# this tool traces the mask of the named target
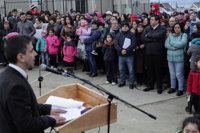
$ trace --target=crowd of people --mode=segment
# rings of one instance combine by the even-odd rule
[[[129,88],[133,89],[138,86],[145,85],[144,92],[149,91],[154,89],[154,82],[157,86],[157,93],[162,95],[163,87],[163,83],[167,84],[165,87],[169,88],[168,94],[175,93],[178,88],[177,96],[183,95],[185,85],[187,85],[187,96],[190,100],[186,109],[187,113],[192,113],[192,106],[194,105],[196,113],[200,113],[199,105],[200,101],[199,81],[200,65],[200,12],[195,12],[192,10],[185,10],[185,12],[175,12],[170,16],[165,13],[159,13],[158,3],[152,3],[150,13],[143,12],[141,15],[131,14],[121,14],[116,11],[107,10],[104,15],[97,11],[92,12],[91,14],[87,13],[84,14],[79,11],[70,10],[63,14],[56,10],[53,14],[48,11],[38,11],[37,7],[31,4],[31,9],[25,13],[18,9],[13,9],[11,14],[5,19],[1,19],[0,26],[1,47],[0,48],[0,63],[6,64],[8,63],[5,57],[3,47],[9,37],[9,33],[15,33],[21,35],[27,35],[32,37],[32,43],[36,51],[41,55],[42,63],[48,65],[53,69],[57,69],[59,62],[68,71],[73,73],[77,68],[78,63],[83,72],[89,72],[85,74],[92,77],[98,76],[98,69],[101,74],[106,74],[106,80],[105,84],[117,85],[122,88],[126,83],[126,75],[129,75]],[[40,38],[34,36],[38,29],[42,30]],[[39,55],[36,59],[36,64],[39,63]],[[188,77],[188,83],[184,82]],[[120,82],[117,77],[119,74]]]

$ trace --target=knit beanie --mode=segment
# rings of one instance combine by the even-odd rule
[[[126,25],[129,27],[129,22],[127,21],[123,21],[121,25],[122,28],[125,24]]]
[[[88,20],[90,20],[90,16],[87,12],[85,15],[85,18]]]
[[[131,21],[137,20],[138,18],[134,13],[131,17]]]
[[[33,4],[31,4],[31,8],[32,10],[37,7]]]
[[[87,21],[83,19],[82,21],[81,19],[81,27],[85,27],[86,24],[87,26],[88,22]]]

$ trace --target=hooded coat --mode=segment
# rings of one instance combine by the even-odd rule
[[[154,6],[155,7],[155,11],[151,11],[153,10],[151,8],[149,14],[150,16],[152,12],[153,13],[156,14],[160,16],[159,5],[156,3],[154,3],[150,5],[152,6],[150,7]]]

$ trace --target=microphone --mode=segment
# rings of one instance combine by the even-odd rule
[[[56,74],[63,75],[65,75],[63,73],[57,70],[55,70],[51,68],[44,64],[41,64],[39,68],[41,71],[48,71]]]

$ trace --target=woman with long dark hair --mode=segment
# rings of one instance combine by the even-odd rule
[[[77,45],[77,40],[78,40],[75,35],[76,31],[76,26],[74,24],[74,20],[71,18],[73,17],[67,16],[65,18],[64,16],[64,21],[65,19],[64,23],[63,27],[62,27],[60,36],[62,37],[64,43],[67,39],[68,34],[69,35],[73,36],[76,47]],[[76,59],[75,57],[74,64],[74,70],[77,70],[76,65]]]
[[[134,62],[135,66],[135,72],[137,76],[137,86],[141,86],[142,84],[146,85],[147,83],[147,73],[145,67],[145,45],[143,41],[141,40],[141,36],[144,30],[145,26],[141,23],[140,22],[137,26],[135,34],[136,38],[136,44],[137,44],[136,48],[136,52],[135,63]]]

